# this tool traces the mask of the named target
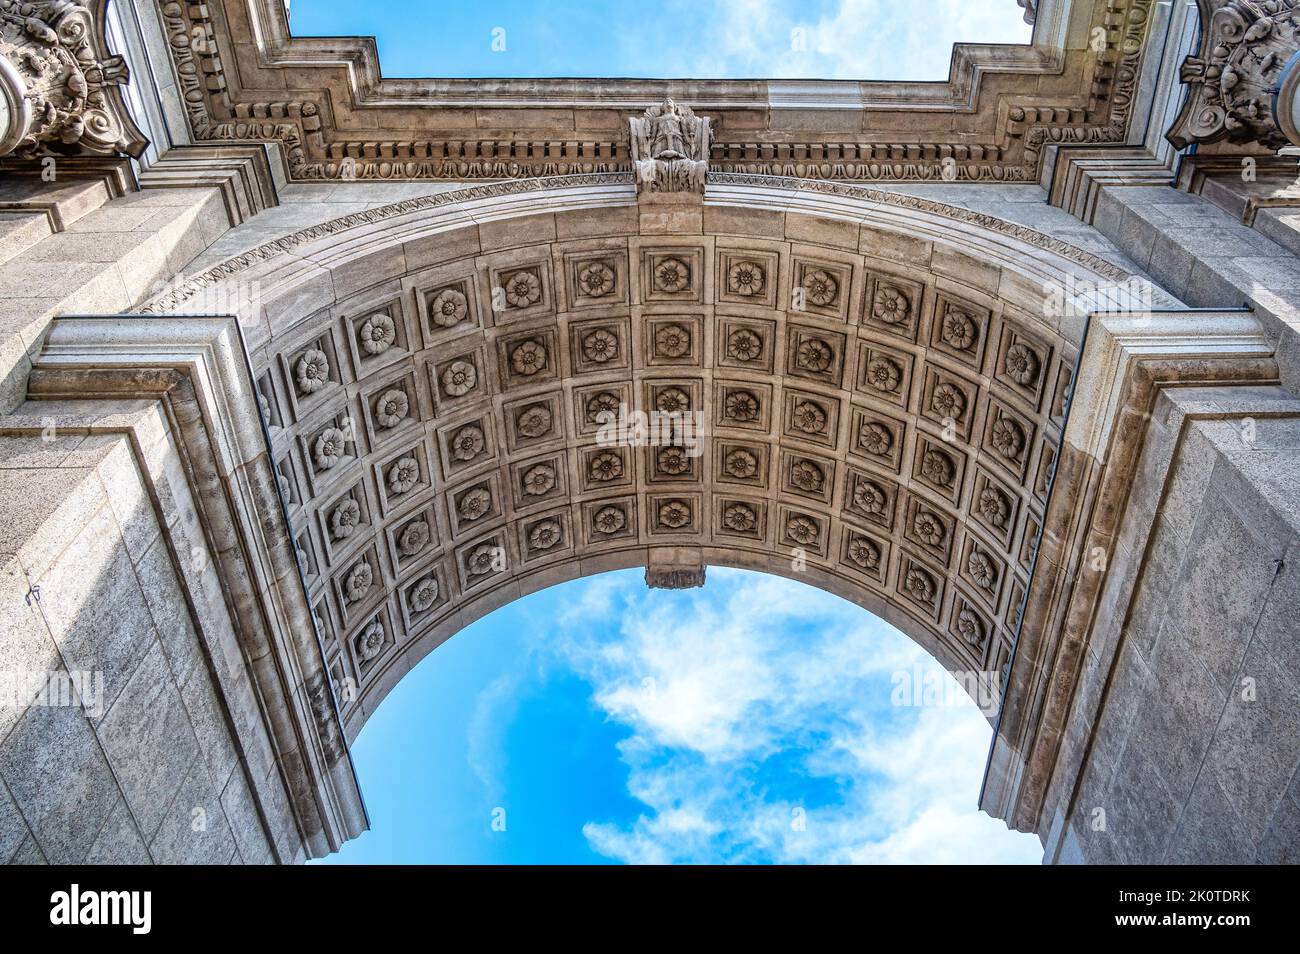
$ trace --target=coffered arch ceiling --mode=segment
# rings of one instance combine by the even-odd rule
[[[147,313],[239,310],[294,537],[350,739],[396,681],[435,646],[492,608],[556,582],[619,567],[733,565],[797,577],[854,601],[899,627],[952,670],[1000,670],[1006,664],[1029,575],[1083,326],[1082,316],[1045,312],[1044,291],[1073,279],[1123,281],[1121,267],[1023,227],[926,200],[828,184],[714,175],[703,206],[639,206],[627,176],[593,176],[473,188],[401,203],[302,231],[215,267],[144,306]],[[619,408],[700,411],[705,425],[700,457],[673,446],[608,446],[598,439],[597,411]]]

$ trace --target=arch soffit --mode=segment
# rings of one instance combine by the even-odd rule
[[[376,209],[303,230],[210,269],[146,305],[146,312],[181,312],[232,285],[256,285],[261,322],[245,330],[272,437],[272,450],[331,673],[340,689],[349,738],[413,663],[469,622],[526,593],[592,573],[661,561],[738,566],[799,578],[866,608],[904,631],[949,669],[996,672],[1005,666],[1028,578],[1081,329],[1042,315],[1044,284],[1067,279],[1119,282],[1130,276],[1118,265],[1024,227],[945,204],[863,188],[716,175],[694,228],[641,234],[634,186],[623,176],[555,180],[545,188],[477,187]],[[607,488],[592,478],[596,459],[607,453],[582,415],[583,402],[602,392],[651,408],[667,388],[679,391],[708,431],[701,457],[667,465],[655,447],[616,447],[619,475]],[[494,284],[533,267],[540,298],[516,320],[484,306]],[[433,297],[451,287],[462,292],[471,321],[442,342],[429,318]],[[831,276],[841,295],[796,314],[778,305],[813,272]],[[575,300],[576,266],[605,265],[619,304]],[[668,256],[696,275],[683,296],[654,291],[650,272]],[[769,289],[750,302],[727,282],[737,262],[759,265]],[[555,369],[535,380],[515,373],[516,346],[536,343]],[[588,360],[581,334],[604,331],[622,358],[614,370]],[[726,340],[749,330],[760,338],[760,364],[750,368],[726,355]],[[979,343],[966,355],[939,331],[949,311],[968,320]],[[832,376],[796,366],[808,341],[831,343]],[[370,355],[363,346],[378,314],[388,317],[393,355]],[[893,290],[905,301],[902,329],[875,320],[873,306]],[[555,430],[532,439],[512,415],[541,409]],[[322,434],[355,429],[329,467],[321,467]],[[737,450],[755,459],[756,481],[729,479],[727,461]],[[314,352],[329,366],[318,388],[303,389],[303,357]],[[456,243],[473,228],[511,237],[501,249]],[[468,428],[479,436],[475,459],[460,461],[454,446]],[[547,213],[570,221],[559,236],[527,225]],[[485,546],[505,557],[500,571],[474,572]],[[661,354],[658,334],[671,325],[689,340]],[[612,507],[621,513],[617,532],[601,536],[595,524]],[[481,390],[446,383],[458,361]],[[882,456],[862,443],[868,430],[893,444]],[[414,483],[393,478],[397,465],[414,460]],[[769,229],[783,216],[805,221],[781,235]],[[541,468],[540,492],[530,501],[526,481]],[[940,395],[944,408],[963,407],[955,419],[935,415]],[[753,398],[752,421],[730,416]],[[925,268],[903,259],[925,249]],[[821,430],[801,430],[802,414]]]

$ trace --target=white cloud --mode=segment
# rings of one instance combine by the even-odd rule
[[[934,0],[910,14],[894,0],[840,0],[836,3],[796,4],[779,0],[722,0],[710,4],[695,0],[671,0],[655,11],[658,27],[628,20],[617,35],[625,62],[644,62],[647,46],[654,50],[655,75],[716,77],[938,80],[946,78],[953,42],[1029,42],[1029,31],[1014,0]]]
[[[975,804],[991,731],[975,707],[899,709],[889,705],[891,672],[938,665],[902,635],[856,607],[796,582],[741,572],[710,569],[711,587],[686,600],[657,600],[630,588],[619,594],[621,606],[599,598],[604,613],[569,631],[555,648],[572,668],[591,682],[596,706],[633,733],[619,747],[629,770],[629,790],[647,809],[628,826],[595,819],[583,829],[594,851],[634,863],[772,860],[786,862],[919,862],[1038,861],[1042,854],[1033,837],[1009,834],[1001,823],[979,813]],[[822,793],[802,804],[798,793]]]
[[[513,667],[494,680],[477,695],[467,729],[467,758],[471,770],[483,785],[491,799],[499,799],[505,788],[504,778],[507,770],[507,755],[504,743],[504,731],[516,714],[524,682],[524,673]]]

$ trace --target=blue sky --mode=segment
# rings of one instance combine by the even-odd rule
[[[512,604],[475,623],[433,652],[399,684],[362,731],[353,751],[373,829],[329,860],[335,863],[1034,863],[1042,858],[1036,837],[1014,833],[975,808],[990,733],[974,705],[897,706],[893,698],[898,673],[949,679],[913,642],[873,615],[805,584],[745,571],[711,568],[705,589],[679,592],[647,591],[638,571],[624,571],[563,584]]]
[[[297,35],[377,35],[384,74],[391,77],[565,77],[814,78],[924,80],[946,80],[953,42],[1029,43],[1031,30],[1015,0],[929,0],[923,5],[887,0],[661,0],[651,3],[622,0],[492,0],[470,4],[417,0],[385,0],[381,3],[357,3],[352,0],[292,0],[291,27]]]

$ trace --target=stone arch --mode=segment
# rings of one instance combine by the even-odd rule
[[[1008,661],[1029,583],[1084,326],[1083,311],[1049,307],[1049,290],[1130,278],[1121,265],[1000,219],[931,201],[844,185],[721,174],[711,178],[704,204],[639,204],[629,176],[587,176],[476,187],[399,203],[305,229],[214,266],[144,305],[145,313],[232,312],[239,315],[294,541],[349,739],[412,664],[474,619],[525,593],[597,571],[646,565],[650,580],[688,580],[710,562],[796,576],[865,607],[906,632],[951,671],[1002,672]],[[621,408],[702,414],[699,457],[683,444],[606,445],[595,412]]]

